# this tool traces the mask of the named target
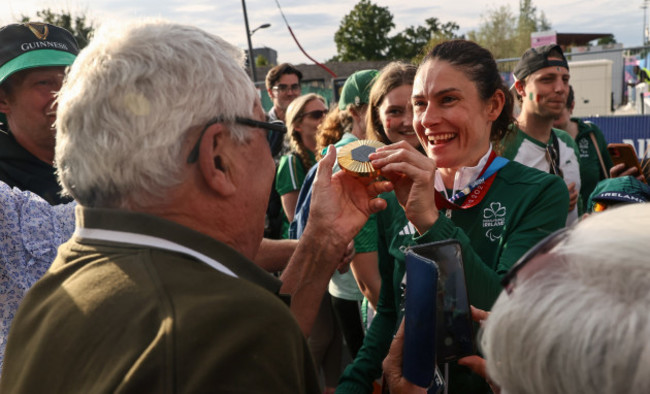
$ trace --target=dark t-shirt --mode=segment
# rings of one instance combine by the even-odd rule
[[[38,195],[53,205],[70,202],[71,198],[62,198],[60,194],[61,189],[57,181],[54,167],[49,164],[42,161],[21,146],[15,139],[11,132],[6,129],[6,125],[0,125],[0,180],[12,187],[17,187],[22,190],[30,191]]]

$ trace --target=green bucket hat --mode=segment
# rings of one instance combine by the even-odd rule
[[[590,196],[588,202],[588,212],[592,212],[595,202],[608,202],[623,203],[627,204],[632,203],[644,203],[650,201],[650,186],[639,181],[635,178],[631,176],[605,179],[599,182]]]
[[[35,22],[7,25],[0,28],[0,83],[4,82],[9,76],[19,71],[32,68],[54,66],[70,66],[74,61],[79,51],[77,43],[71,33],[64,29],[50,24]]]
[[[376,76],[378,75],[379,71],[375,70],[362,70],[354,73],[347,78],[342,88],[340,98],[338,105],[340,110],[344,110],[350,104],[358,105],[363,104],[367,104],[369,100],[369,93]]]

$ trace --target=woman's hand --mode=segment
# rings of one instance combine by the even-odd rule
[[[381,174],[392,182],[397,199],[403,208],[407,218],[415,227],[420,234],[424,233],[435,223],[439,215],[435,201],[434,186],[436,167],[435,161],[427,157],[404,141],[379,148],[369,157],[373,166],[381,171]]]

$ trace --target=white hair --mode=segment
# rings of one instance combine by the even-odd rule
[[[251,117],[256,92],[243,67],[244,56],[242,51],[224,40],[192,26],[186,26],[159,20],[143,20],[120,26],[103,26],[75,61],[59,94],[57,129],[56,160],[60,182],[65,190],[84,206],[111,207],[147,206],[159,201],[171,189],[183,182],[186,165],[183,148],[196,142],[200,127],[219,114],[229,121],[238,116]],[[244,141],[247,136],[245,128],[233,124],[228,126],[235,141]]]
[[[549,253],[553,258],[550,265],[516,286],[510,295],[503,292],[496,302],[482,330],[481,345],[487,360],[488,375],[507,393],[650,393],[650,260],[647,255],[650,244],[650,204],[632,204],[593,215],[572,229],[564,241]]]

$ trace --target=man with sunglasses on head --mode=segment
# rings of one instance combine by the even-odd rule
[[[318,381],[306,341],[326,287],[349,243],[371,214],[385,207],[385,201],[373,197],[390,190],[388,181],[366,186],[345,173],[332,174],[335,150],[325,157],[315,180],[312,212],[302,239],[280,282],[253,263],[263,235],[264,213],[273,178],[274,164],[266,137],[268,125],[255,89],[243,67],[243,52],[220,38],[194,27],[159,21],[135,21],[125,25],[104,25],[75,62],[60,92],[57,125],[56,160],[63,189],[77,200],[75,234],[60,249],[50,269],[31,289],[18,309],[9,335],[0,392],[222,392],[319,393]]]
[[[540,170],[561,176],[567,185],[570,193],[570,204],[567,225],[578,219],[580,205],[578,201],[581,184],[578,147],[570,135],[560,129],[553,129],[553,121],[560,116],[566,104],[569,88],[569,65],[559,45],[552,44],[528,49],[514,68],[515,82],[513,86],[521,104],[521,112],[513,126],[516,130],[516,136],[505,141],[502,155],[506,158]]]

